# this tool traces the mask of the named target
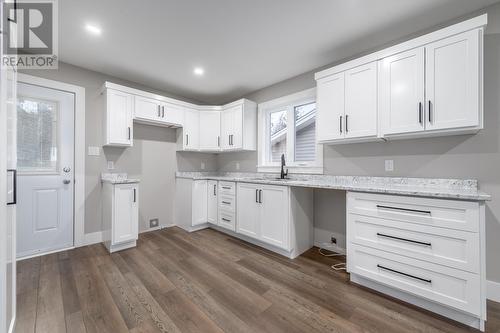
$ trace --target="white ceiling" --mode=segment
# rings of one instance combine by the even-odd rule
[[[207,103],[227,102],[280,81],[374,48],[420,30],[425,29],[484,7],[499,0],[267,0],[59,0],[60,60],[72,64],[111,75]],[[92,36],[84,30],[85,24],[89,22],[102,27],[102,36]],[[205,68],[204,77],[196,77],[191,73],[196,65]]]

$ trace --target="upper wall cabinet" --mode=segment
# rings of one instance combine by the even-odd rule
[[[373,140],[474,133],[483,128],[483,32],[488,16],[483,15],[466,21],[320,72],[316,73],[318,102],[318,131],[317,138],[320,143],[343,143]]]
[[[318,111],[318,141],[321,143],[342,142],[341,143],[370,140],[377,137],[377,66],[375,61],[343,72],[332,75],[318,81],[317,89]]]
[[[257,141],[256,135],[257,129],[257,108],[256,103],[244,99],[222,106],[200,106],[149,93],[128,87],[106,82],[102,89],[101,95],[104,118],[104,145],[124,147],[133,146],[133,122],[143,123],[160,126],[178,128],[177,135],[177,149],[181,151],[216,152],[251,150],[255,150]]]
[[[123,92],[111,89],[107,89],[102,95],[102,103],[106,111],[103,121],[103,130],[104,146],[120,146],[125,147],[132,146],[133,142],[133,95]]]

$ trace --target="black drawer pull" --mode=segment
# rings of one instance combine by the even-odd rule
[[[384,270],[398,274],[415,279],[421,281],[431,284],[432,282],[432,280],[418,277],[413,275],[395,270],[385,267],[381,265],[377,264],[377,267]]]
[[[232,203],[226,201],[222,201],[223,204],[227,204],[228,205]]]
[[[380,209],[401,210],[399,211],[413,212],[425,214],[431,215],[431,211],[419,210],[411,209],[396,207],[395,207],[380,205],[375,206]]]
[[[428,242],[414,241],[416,240],[407,239],[399,237],[388,235],[380,233],[377,233],[377,236],[388,238],[392,239],[399,240],[407,242],[414,243],[427,246],[432,246],[432,244]]]
[[[226,222],[231,222],[231,220],[223,218],[221,219]]]
[[[227,189],[229,190],[232,188],[230,187],[222,186],[223,189]]]

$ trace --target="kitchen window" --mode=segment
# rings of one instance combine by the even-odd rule
[[[292,173],[323,173],[323,153],[321,145],[316,144],[316,96],[315,89],[311,89],[264,103],[259,105],[259,172],[278,172],[280,169],[281,155],[285,155],[286,167]]]

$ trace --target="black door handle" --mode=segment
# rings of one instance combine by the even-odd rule
[[[16,205],[17,201],[17,170],[13,169],[8,169],[7,172],[7,174],[11,173],[12,175],[12,190],[13,188],[12,199],[6,203],[8,204],[6,205]]]
[[[431,247],[433,245],[429,242],[416,241],[414,240],[408,239],[395,236],[387,235],[388,234],[377,233],[378,236],[393,239],[408,242]]]
[[[136,190],[134,187],[133,192],[133,201],[135,204],[136,200]]]
[[[420,210],[404,208],[379,205],[375,206],[380,209],[398,210],[403,211],[409,212],[413,212],[425,214],[431,215],[431,211]]]
[[[432,280],[419,277],[406,273],[402,272],[389,268],[385,267],[381,265],[377,264],[377,267],[384,270],[391,272],[408,277],[418,280],[428,283],[432,283]]]
[[[418,118],[419,116],[419,122],[421,125],[423,121],[422,117],[423,119],[422,114],[422,102],[419,102],[419,106],[418,111],[419,109],[418,113],[419,112]]]
[[[339,118],[340,122],[339,126],[340,132],[340,133],[344,132],[342,130],[342,120],[343,116],[340,116]]]
[[[432,104],[430,100],[428,102],[428,120],[430,124],[432,121],[432,112],[431,110]]]

